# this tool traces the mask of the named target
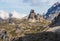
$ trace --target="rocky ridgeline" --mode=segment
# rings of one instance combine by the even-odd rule
[[[44,16],[39,14],[37,14],[33,11],[35,10],[31,10],[29,15],[28,18],[29,21],[34,22],[39,21],[44,19]]]
[[[57,2],[49,8],[46,14],[46,18],[50,21],[54,19],[56,16],[57,15],[59,14],[60,10],[60,3],[58,2]]]
[[[60,26],[60,3],[58,2],[56,2],[53,6],[49,8],[46,14],[46,19],[52,23],[49,25],[51,27]]]

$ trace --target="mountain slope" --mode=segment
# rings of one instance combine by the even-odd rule
[[[46,14],[46,18],[49,20],[53,20],[54,19],[57,14],[58,16],[58,14],[60,11],[60,3],[58,2],[56,2],[53,6],[49,8]]]
[[[60,3],[58,2],[56,2],[53,6],[49,8],[46,14],[48,16],[50,15],[48,14],[53,14],[60,11]]]
[[[50,25],[50,27],[60,26],[60,12],[57,17],[55,17]]]

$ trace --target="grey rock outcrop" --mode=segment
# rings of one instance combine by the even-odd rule
[[[31,10],[29,15],[28,19],[36,19],[37,17],[35,12],[33,11],[35,10]]]

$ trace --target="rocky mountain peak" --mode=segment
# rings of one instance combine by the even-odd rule
[[[54,20],[55,15],[58,15],[60,11],[60,3],[58,2],[56,2],[53,6],[49,8],[46,14],[46,19],[51,20],[53,18]],[[52,17],[52,15],[53,15],[53,16]]]
[[[52,6],[54,7],[60,4],[59,2],[57,2]]]
[[[54,5],[49,8],[46,14],[48,16],[50,15],[48,14],[53,14],[58,11],[60,11],[60,3],[58,2],[57,1]]]
[[[36,14],[33,9],[32,11],[31,9],[28,19],[36,19]]]
[[[30,13],[34,13],[34,12],[33,8],[30,12]]]

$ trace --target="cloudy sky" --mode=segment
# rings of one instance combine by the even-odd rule
[[[46,13],[47,9],[51,7],[54,3],[59,2],[60,2],[60,0],[0,0],[0,10],[3,10],[9,12],[16,11],[21,14],[29,14],[30,10],[33,9],[37,12],[35,13],[41,13],[39,14]]]

